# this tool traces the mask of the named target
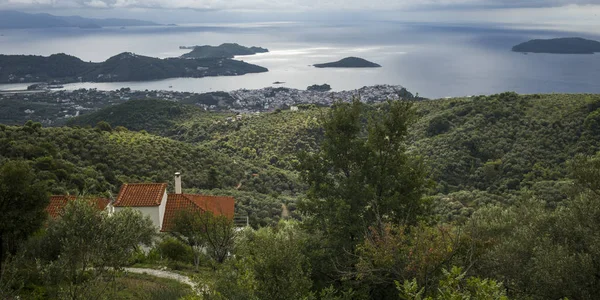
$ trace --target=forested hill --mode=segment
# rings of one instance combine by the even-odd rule
[[[217,189],[216,193],[234,195],[238,200],[236,210],[238,214],[244,215],[249,214],[254,225],[265,225],[278,220],[282,201],[286,202],[303,189],[297,182],[296,174],[258,162],[229,156],[200,145],[194,145],[142,132],[135,132],[120,128],[113,129],[102,124],[93,129],[63,127],[51,128],[42,128],[39,123],[30,122],[26,125],[17,127],[0,125],[0,165],[9,160],[28,160],[36,172],[36,180],[43,182],[53,194],[81,193],[114,197],[123,182],[166,182],[171,183],[173,174],[178,170],[184,174],[183,187],[190,189],[203,189],[210,194],[212,190]]]
[[[119,105],[111,106],[94,113],[86,114],[76,118],[72,118],[68,121],[68,125],[73,126],[95,126],[100,122],[104,121],[114,126],[123,126],[130,130],[138,131],[143,130],[155,134],[170,137],[175,137],[181,133],[179,127],[180,126],[187,123],[194,124],[198,128],[202,127],[206,128],[215,122],[235,115],[234,113],[228,112],[220,113],[214,112],[212,113],[206,112],[197,106],[182,104],[178,102],[152,99],[147,100],[131,100]],[[204,135],[196,131],[196,136],[189,140],[192,140],[204,137]]]
[[[491,201],[509,204],[523,193],[543,195],[552,202],[565,198],[566,188],[567,162],[577,154],[593,154],[599,150],[600,128],[600,95],[521,95],[506,93],[501,95],[414,102],[418,118],[409,136],[409,149],[423,158],[435,184],[430,194],[447,205],[438,206],[451,218],[457,215],[470,213],[471,208]],[[305,106],[298,112],[282,111],[257,115],[243,115],[239,121],[229,115],[208,113],[180,104],[153,100],[145,107],[143,102],[131,102],[73,120],[76,124],[93,126],[103,118],[112,124],[147,130],[179,141],[196,144],[226,155],[293,174],[297,152],[316,150],[322,137],[320,119],[328,109]],[[129,118],[127,113],[132,113],[137,117]]]
[[[103,62],[99,63],[85,62],[75,57],[64,54],[55,54],[48,57],[27,55],[0,55],[0,83],[22,83],[52,81],[64,83],[84,81],[89,82],[112,82],[153,80],[180,77],[190,77],[199,78],[209,76],[231,76],[252,73],[268,72],[266,68],[236,60],[218,58],[190,59],[173,58],[163,59],[150,57],[125,52],[114,56]]]

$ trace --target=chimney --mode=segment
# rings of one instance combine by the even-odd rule
[[[182,194],[181,174],[180,172],[176,172],[175,175],[175,194]]]

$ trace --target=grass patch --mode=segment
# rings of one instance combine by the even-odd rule
[[[193,292],[190,286],[179,282],[175,280],[156,277],[144,274],[137,274],[129,273],[123,275],[117,279],[116,288],[115,299],[141,299],[146,299],[150,300],[155,299],[168,300],[173,299],[175,300],[192,294]]]

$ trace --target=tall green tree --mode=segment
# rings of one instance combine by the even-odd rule
[[[307,299],[311,295],[310,264],[308,258],[304,253],[306,233],[301,230],[295,221],[281,221],[276,226],[262,228],[256,231],[248,228],[242,232],[236,242],[235,256],[224,265],[222,269],[218,271],[215,282],[214,293],[220,299]]]
[[[355,100],[351,103],[336,103],[323,119],[324,138],[319,151],[315,153],[303,153],[299,155],[301,177],[309,186],[306,199],[300,203],[299,207],[305,216],[304,220],[310,231],[322,234],[324,238],[316,246],[323,255],[318,261],[331,262],[327,277],[339,278],[330,271],[352,269],[356,262],[355,251],[358,244],[362,243],[370,228],[380,231],[384,230],[386,223],[405,225],[415,224],[426,210],[422,197],[426,183],[425,174],[421,160],[406,152],[406,137],[410,126],[416,117],[410,102],[390,101],[383,105],[372,107]]]
[[[2,264],[8,252],[15,252],[19,243],[41,227],[46,217],[45,209],[48,203],[49,199],[44,185],[35,182],[35,177],[29,165],[23,161],[8,161],[0,170],[0,272],[2,269]]]

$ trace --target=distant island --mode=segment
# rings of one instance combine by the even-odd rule
[[[512,48],[512,51],[516,52],[531,53],[542,53],[565,54],[593,54],[600,51],[600,42],[578,37],[571,37],[567,38],[543,39],[536,39],[517,45]]]
[[[230,76],[267,72],[266,68],[236,60],[220,58],[190,59],[174,58],[162,59],[138,55],[126,52],[112,57],[102,63],[85,62],[76,57],[64,54],[55,54],[48,57],[27,55],[0,55],[0,83],[32,83],[36,82],[67,83],[84,81],[89,82],[111,82],[155,80],[168,78],[185,77],[199,78],[210,76]]]
[[[309,91],[326,92],[331,90],[331,86],[328,84],[319,85],[315,84],[308,87],[307,88],[308,92]]]
[[[85,18],[78,16],[57,16],[45,13],[37,14],[33,14],[15,11],[5,10],[0,10],[0,29],[20,29],[43,28],[76,27],[85,29],[107,27],[116,26],[114,27],[129,26],[152,26],[161,25],[153,22],[131,19],[118,19],[114,18],[104,19]]]
[[[314,67],[321,68],[376,68],[381,67],[381,65],[371,62],[361,58],[355,57],[348,57],[335,62],[316,64],[315,63]]]
[[[258,47],[247,47],[240,45],[236,43],[225,43],[218,46],[212,46],[208,45],[200,46],[180,46],[179,49],[192,49],[192,51],[186,54],[182,55],[182,58],[234,58],[234,56],[249,55],[253,55],[259,53],[265,53],[270,51],[264,48]]]

